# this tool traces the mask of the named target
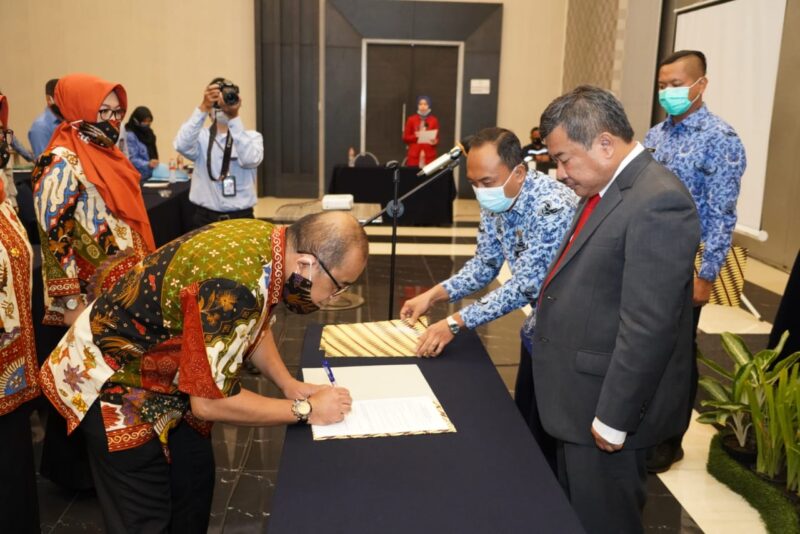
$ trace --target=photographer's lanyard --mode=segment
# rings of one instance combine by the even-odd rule
[[[206,164],[209,177],[212,181],[218,181],[227,177],[229,169],[233,145],[233,141],[229,128],[226,138],[223,153],[223,158],[221,167],[220,176],[216,178],[214,177],[211,166],[211,158],[213,146],[216,141],[216,134],[217,128],[216,121],[214,121],[209,130],[209,139]]]

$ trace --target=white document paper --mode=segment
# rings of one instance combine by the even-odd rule
[[[399,435],[440,433],[456,431],[417,365],[400,364],[396,365],[383,365],[332,367],[337,385],[348,389],[353,399],[353,409],[341,423],[323,426],[312,425],[314,440],[392,436]],[[323,368],[303,368],[303,375],[305,382],[323,384],[329,382]]]
[[[431,144],[437,139],[438,133],[438,129],[432,129],[430,130],[421,130],[417,131],[417,142],[421,144]]]
[[[423,434],[449,431],[451,424],[442,416],[436,403],[429,397],[415,397],[353,401],[352,410],[341,423],[323,426],[313,425],[312,430],[314,439],[348,438]]]

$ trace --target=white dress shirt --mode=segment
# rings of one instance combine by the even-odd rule
[[[190,117],[180,128],[174,140],[174,148],[185,157],[194,162],[194,167],[189,198],[192,203],[218,212],[230,212],[253,207],[257,203],[256,180],[256,169],[263,159],[263,136],[254,130],[245,130],[241,118],[237,117],[229,121],[228,130],[233,140],[233,144],[229,169],[229,175],[235,177],[236,185],[236,195],[231,197],[223,197],[221,180],[212,181],[209,177],[206,162],[210,133],[208,128],[202,128],[208,115],[197,107]],[[217,134],[211,154],[211,169],[215,177],[219,176],[222,165],[226,134]]]

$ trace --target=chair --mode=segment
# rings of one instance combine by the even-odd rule
[[[362,152],[355,157],[354,164],[355,167],[378,167],[379,163],[376,157],[372,153],[368,152]]]

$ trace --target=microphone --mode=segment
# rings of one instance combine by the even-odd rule
[[[453,161],[457,160],[465,151],[463,146],[461,143],[457,143],[450,151],[440,156],[421,169],[417,174],[418,177],[426,176],[430,176],[442,169]]]

